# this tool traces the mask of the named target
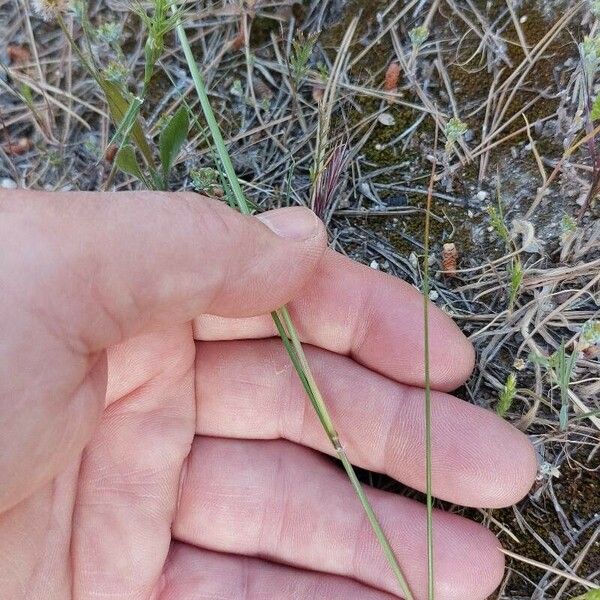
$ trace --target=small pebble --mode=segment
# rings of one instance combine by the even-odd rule
[[[431,290],[429,293],[429,299],[434,302],[439,298],[439,293],[435,290]]]
[[[396,123],[395,119],[392,114],[391,114],[387,112],[383,112],[378,116],[378,120],[382,125],[387,126],[392,126]]]
[[[379,270],[379,264],[376,260],[372,260],[374,261],[371,261],[370,266],[372,269]]]
[[[480,190],[476,195],[478,200],[482,202],[486,200],[487,199],[489,195],[488,192],[484,191],[485,190]]]
[[[4,189],[15,189],[18,187],[16,182],[13,180],[9,178],[3,178],[0,182],[0,187]]]

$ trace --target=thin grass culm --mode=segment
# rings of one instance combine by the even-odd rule
[[[438,128],[436,127],[434,144],[433,161],[427,195],[424,231],[423,289],[424,358],[425,400],[425,455],[426,503],[427,570],[428,580],[428,600],[434,600],[435,593],[434,588],[433,530],[433,501],[432,478],[432,425],[431,402],[430,362],[429,343],[429,304],[430,280],[429,276],[430,228],[430,221],[431,207],[436,171],[435,151],[437,147],[438,135]]]
[[[295,369],[322,425],[355,490],[376,537],[395,576],[405,600],[415,600],[405,579],[394,552],[382,528],[363,488],[348,458],[311,371],[297,333],[288,311],[285,306],[271,313],[278,332]],[[243,193],[210,103],[203,80],[192,52],[183,24],[179,18],[176,26],[176,30],[213,142],[218,157],[239,210],[246,215],[251,213],[250,205]]]

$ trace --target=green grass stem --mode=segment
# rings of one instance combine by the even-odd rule
[[[428,591],[428,600],[434,600],[435,593],[434,588],[433,524],[432,460],[432,426],[431,395],[429,336],[429,307],[430,277],[429,273],[430,233],[430,223],[431,207],[435,177],[436,163],[434,159],[429,183],[426,206],[424,230],[423,293],[424,337],[424,367],[425,389],[425,445],[426,463],[425,467],[426,489],[426,520]],[[435,141],[435,147],[437,147],[438,131],[436,126]]]

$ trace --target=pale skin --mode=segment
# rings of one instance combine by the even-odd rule
[[[361,467],[385,473],[419,490],[424,490],[424,391],[422,298],[410,285],[329,251],[323,226],[307,209],[278,210],[258,220],[196,195],[141,192],[114,194],[7,192],[0,194],[0,585],[3,597],[14,599],[233,600],[323,599],[392,600],[401,595],[345,476],[326,456],[331,449],[276,335],[268,312],[287,302],[306,347],[306,352],[351,460]],[[479,507],[505,507],[524,497],[536,474],[536,457],[526,437],[490,412],[448,394],[467,379],[475,361],[471,346],[449,318],[431,308],[434,495],[454,503]],[[439,512],[434,515],[437,600],[484,600],[502,580],[504,565],[499,542],[486,528],[455,515]],[[417,599],[426,597],[425,513],[421,504],[381,490],[368,491]]]

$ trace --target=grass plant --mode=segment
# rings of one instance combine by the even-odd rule
[[[524,272],[520,256],[520,251],[515,244],[511,236],[505,217],[501,198],[500,189],[498,188],[496,193],[497,199],[497,206],[489,205],[488,210],[491,226],[500,240],[503,242],[508,253],[508,263],[507,267],[508,279],[507,295],[508,297],[508,311],[512,312],[514,307],[523,283]]]

